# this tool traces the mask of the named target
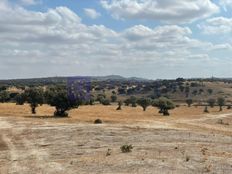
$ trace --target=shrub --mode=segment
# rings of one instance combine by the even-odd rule
[[[106,99],[104,99],[101,101],[102,105],[110,105],[110,100]]]
[[[120,148],[122,153],[128,153],[132,151],[133,147],[132,145],[122,145]]]
[[[101,119],[96,119],[94,122],[94,124],[102,124],[103,123]]]

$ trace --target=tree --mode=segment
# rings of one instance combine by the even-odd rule
[[[213,89],[208,89],[207,91],[210,96],[213,92]]]
[[[130,103],[132,106],[133,107],[137,107],[136,101],[137,103],[137,98],[135,96],[131,96],[130,99]]]
[[[191,99],[187,99],[186,102],[188,104],[188,108],[189,106],[190,108],[193,103],[193,100]]]
[[[42,89],[40,88],[29,88],[31,89],[27,89],[25,92],[26,101],[30,104],[32,114],[36,114],[36,107],[38,107],[38,105],[42,105],[44,101],[44,94]]]
[[[55,113],[54,111],[54,116],[65,117],[69,116],[68,115],[67,111],[71,110],[73,108],[78,108],[80,104],[81,106],[82,100],[77,96],[73,97],[69,97],[66,90],[50,90],[46,92],[45,97],[46,95],[46,100],[47,104],[48,104],[55,107],[56,109]]]
[[[126,99],[124,102],[126,106],[129,106],[130,102],[130,99]]]
[[[118,104],[118,106],[116,110],[122,110],[121,105],[122,107],[122,101],[119,101]]]
[[[226,105],[225,104],[225,99],[223,97],[219,97],[217,100],[218,106],[219,104],[220,110],[218,111],[222,111],[222,106]]]
[[[20,93],[22,94],[17,94],[15,98],[16,104],[17,105],[22,105],[26,102],[27,98],[25,93]]]
[[[216,100],[212,98],[210,100],[209,98],[207,102],[210,107],[213,108],[216,102]]]
[[[97,102],[98,100],[102,105],[103,99],[104,101],[106,97],[105,94],[98,94],[97,98]]]
[[[175,104],[171,100],[164,97],[160,97],[159,99],[154,100],[152,105],[155,107],[159,108],[160,109],[159,113],[161,113],[165,116],[166,116],[170,115],[168,111],[168,110],[173,109],[175,108]]]
[[[208,108],[209,107],[205,106],[204,111],[205,113],[209,113]]]
[[[5,91],[1,91],[0,94],[0,102],[2,103],[6,102],[10,100],[10,97],[9,92]]]
[[[110,105],[110,100],[108,99],[103,99],[101,102],[102,105]]]
[[[151,100],[147,98],[141,98],[137,100],[137,104],[141,106],[143,109],[143,111],[146,111],[147,107],[151,105]]]
[[[117,100],[117,96],[116,95],[112,95],[111,98],[111,102],[116,102]]]

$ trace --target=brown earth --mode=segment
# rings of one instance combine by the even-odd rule
[[[223,173],[227,174],[232,173],[232,111],[226,109],[222,112],[218,112],[218,107],[210,108],[210,114],[203,114],[203,107],[190,107],[182,106],[172,111],[170,117],[164,117],[159,114],[157,109],[151,107],[144,113],[141,107],[134,108],[124,107],[122,111],[116,111],[116,106],[82,106],[78,109],[70,111],[70,118],[53,118],[52,116],[54,109],[47,106],[38,107],[36,116],[31,116],[29,105],[19,106],[12,104],[0,104],[0,174],[12,173],[29,174],[86,174],[90,173],[109,174],[126,174],[133,173],[144,174],[177,173]],[[122,153],[120,147],[125,144],[132,144],[134,148],[131,153]],[[96,118],[102,119],[104,124],[98,125],[92,124]]]

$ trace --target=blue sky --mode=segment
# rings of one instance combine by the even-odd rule
[[[119,74],[127,77],[136,76],[154,79],[158,78],[197,77],[208,77],[212,76],[223,77],[232,77],[231,63],[232,47],[232,0],[180,0],[176,1],[170,0],[0,0],[0,62],[0,79],[15,78],[23,78],[53,76],[88,75],[102,75]]]

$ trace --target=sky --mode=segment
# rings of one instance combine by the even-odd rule
[[[0,79],[28,78],[62,76],[83,76],[121,75],[127,77],[140,77],[152,79],[169,79],[181,77],[188,78],[203,77],[232,77],[232,0],[0,0]]]

